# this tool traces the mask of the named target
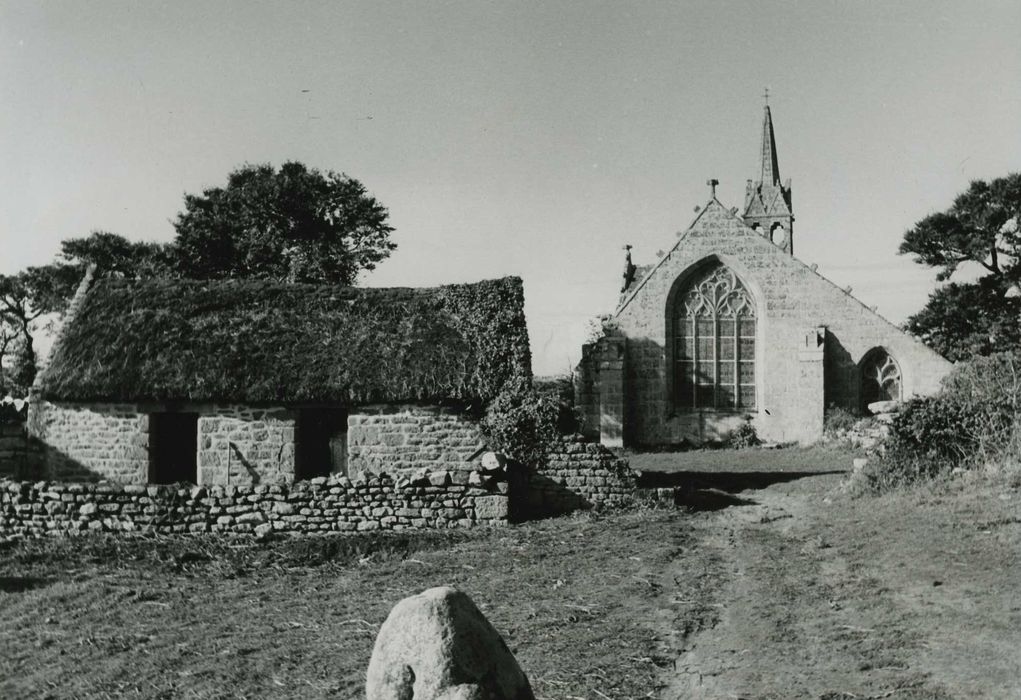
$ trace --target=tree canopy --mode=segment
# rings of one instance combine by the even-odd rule
[[[389,238],[393,228],[388,225],[388,211],[355,179],[330,171],[324,173],[296,162],[287,162],[277,170],[271,165],[245,165],[229,174],[226,186],[203,190],[201,195],[185,194],[184,210],[175,219],[176,238],[168,243],[136,242],[108,231],[93,231],[89,236],[66,239],[52,264],[28,268],[13,275],[0,275],[0,368],[14,355],[18,378],[9,382],[24,389],[34,375],[34,334],[47,315],[63,313],[89,264],[96,264],[99,276],[135,279],[172,278],[254,278],[281,281],[353,285],[362,270],[371,270],[397,247]],[[4,376],[0,372],[0,390],[5,386]]]
[[[372,270],[397,247],[390,239],[387,209],[367,193],[361,182],[340,173],[316,171],[296,162],[287,162],[276,171],[271,165],[247,165],[230,173],[226,186],[207,189],[200,195],[185,195],[185,208],[173,223],[177,233],[175,243],[181,273],[193,278],[250,277],[295,282],[316,282],[353,285],[360,270]]]
[[[979,180],[972,182],[967,190],[956,198],[949,209],[925,217],[905,233],[898,252],[913,255],[916,262],[938,269],[937,280],[948,281],[964,263],[975,263],[986,272],[975,282],[952,282],[934,291],[923,309],[908,319],[907,329],[952,361],[1017,347],[1021,337],[1021,264],[1021,172],[987,182]]]
[[[172,249],[166,244],[133,242],[119,235],[102,231],[95,231],[86,237],[67,239],[61,243],[61,252],[53,262],[47,265],[31,267],[12,275],[0,275],[0,366],[9,355],[14,357],[14,370],[8,382],[24,392],[34,375],[36,322],[46,315],[63,312],[81,279],[88,264],[95,264],[107,274],[128,278],[166,276],[174,271]]]

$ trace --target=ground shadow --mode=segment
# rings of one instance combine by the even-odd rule
[[[749,490],[757,490],[779,483],[784,483],[808,477],[845,473],[845,470],[783,471],[696,471],[660,472],[642,472],[638,479],[638,487],[643,488],[664,488],[677,487],[687,490],[713,490],[730,494],[734,494]]]
[[[50,583],[49,579],[30,577],[8,576],[0,576],[0,592],[7,593],[19,593],[24,591],[42,587]]]
[[[729,507],[757,505],[756,501],[735,496],[727,492],[716,489],[690,488],[679,487],[674,489],[674,504],[695,512],[715,511],[722,510]]]

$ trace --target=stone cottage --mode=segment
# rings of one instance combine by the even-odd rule
[[[45,478],[102,479],[128,484],[190,482],[204,486],[285,483],[330,474],[387,473],[393,476],[422,467],[450,471],[470,469],[482,449],[476,418],[479,409],[508,383],[532,376],[520,278],[510,278],[426,289],[377,289],[235,280],[209,281],[96,279],[91,269],[75,295],[48,362],[37,380],[29,421],[29,432],[45,445]]]
[[[653,266],[635,267],[628,258],[620,301],[596,343],[585,346],[576,374],[576,400],[582,410],[586,432],[611,445],[700,444],[724,439],[736,428],[749,421],[765,440],[812,442],[822,435],[825,410],[833,405],[861,414],[869,403],[932,393],[951,366],[949,362],[870,309],[795,257],[791,181],[781,182],[771,113],[767,104],[764,115],[759,179],[748,181],[743,210],[725,207],[715,196],[716,180],[709,180],[712,196],[677,242]]]

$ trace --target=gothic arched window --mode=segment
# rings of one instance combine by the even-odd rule
[[[690,283],[675,295],[672,309],[674,406],[679,410],[693,410],[702,409],[728,411],[754,410],[756,405],[755,356],[756,321],[755,307],[751,296],[733,272],[718,264],[698,273]]]
[[[881,401],[898,401],[902,398],[901,375],[899,367],[891,355],[885,350],[881,348],[876,348],[868,352],[861,362],[862,388],[862,401],[863,407],[867,407],[870,403]]]

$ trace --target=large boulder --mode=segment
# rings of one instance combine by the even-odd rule
[[[467,595],[451,587],[436,587],[398,602],[380,629],[367,671],[366,700],[535,700],[528,680],[502,638]]]

